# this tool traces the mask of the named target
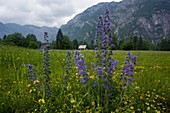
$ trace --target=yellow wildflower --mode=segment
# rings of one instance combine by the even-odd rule
[[[35,84],[39,83],[39,80],[35,80],[34,83]]]
[[[127,103],[125,100],[124,104],[126,105]]]
[[[91,103],[93,105],[91,106],[95,106],[95,102],[94,101]]]
[[[91,111],[88,109],[87,108],[86,113],[89,113]]]
[[[141,95],[140,97],[141,101],[143,98]]]
[[[164,99],[166,98],[162,97],[163,100],[166,100]]]
[[[139,89],[141,87],[137,86],[136,85],[135,89]]]
[[[150,105],[153,109],[154,105],[153,104]]]
[[[119,109],[114,110],[117,112],[119,112]]]
[[[28,84],[27,87],[30,87],[31,85],[32,84]]]
[[[150,109],[150,107],[147,107],[148,112]]]
[[[96,77],[93,75],[89,77],[92,79],[94,79]]]
[[[138,111],[140,111],[142,110],[138,108]]]
[[[45,100],[43,99],[41,99],[42,103],[45,103]]]
[[[130,109],[134,109],[134,107],[132,106],[130,106]]]
[[[45,101],[44,99],[40,99],[38,100],[39,104],[41,101],[44,105]]]
[[[67,86],[67,89],[70,89],[70,86]]]
[[[32,89],[30,89],[29,93],[33,92],[32,91]]]
[[[41,99],[39,99],[38,101],[40,104],[41,100]]]
[[[159,111],[155,110],[156,113],[162,113]]]
[[[149,103],[144,103],[147,105],[149,105]]]
[[[36,91],[35,87],[33,90],[34,91]]]

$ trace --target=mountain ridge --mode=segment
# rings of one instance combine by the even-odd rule
[[[94,38],[90,36],[94,35],[93,34],[95,30],[95,26],[97,25],[97,21],[96,20],[98,17],[102,15],[106,8],[111,7],[112,5],[112,7],[116,6],[116,3],[118,2],[111,2],[114,4],[110,4],[109,2],[103,2],[88,8],[83,12],[77,15],[72,19],[69,21],[68,22],[66,25],[62,25],[61,28],[64,33],[64,34],[68,35],[71,39],[72,41],[74,36],[74,35],[79,36],[75,38],[79,40],[77,41],[85,40],[89,37]],[[102,11],[98,11],[98,9],[99,9],[102,8]],[[85,37],[81,38],[82,33]],[[84,16],[83,13],[84,13],[88,14]],[[85,29],[88,29],[88,31],[87,33]],[[96,15],[98,15],[97,18],[96,17]],[[95,17],[94,15],[95,12]],[[68,28],[66,27],[69,26]],[[84,27],[86,28],[81,28]],[[92,10],[94,11],[91,11]]]
[[[5,23],[5,24],[1,22],[0,23],[0,38],[1,38],[5,35],[11,34],[17,32],[18,32],[22,34],[24,35],[22,36],[25,36],[29,34],[34,34],[37,38],[37,40],[44,42],[43,36],[44,32],[48,32],[49,37],[49,41],[55,40],[57,34],[58,28],[56,27],[49,27],[43,26],[41,27],[33,25],[21,25],[14,23]]]
[[[65,24],[61,26],[64,35],[67,35],[72,40],[76,39],[79,41],[85,40],[85,41],[89,42],[94,39],[98,17],[104,14],[106,8],[109,9],[110,13],[111,25],[113,33],[114,32],[118,35],[119,39],[123,39],[127,40],[129,37],[136,36],[141,36],[148,40],[149,40],[156,43],[158,42],[164,37],[170,36],[170,1],[168,0],[122,0],[124,1],[116,2],[102,2],[92,6],[88,8],[81,13],[77,14],[75,17],[70,20]],[[15,32],[19,32],[23,34],[25,36],[30,33],[35,34],[37,38],[39,41],[43,41],[43,32],[45,31],[49,32],[49,35],[50,41],[55,40],[58,29],[57,27],[49,27],[43,26],[41,27],[33,25],[20,25],[11,23],[5,24],[4,25],[1,21],[0,24],[0,38],[2,38],[5,34],[7,35]]]
[[[94,39],[95,32],[95,27],[97,24],[97,18],[101,15],[102,15],[106,7],[110,10],[110,15],[112,26],[113,31],[117,33],[118,37],[126,40],[128,38],[135,35],[144,37],[145,39],[150,40],[156,43],[157,42],[161,40],[161,38],[165,37],[170,36],[170,1],[166,0],[124,0],[120,2],[118,2],[100,3],[89,8],[83,12],[81,14],[77,15],[66,24],[61,26],[61,28],[65,34],[69,36],[72,39],[85,40],[89,41]],[[92,13],[87,13],[87,12],[91,12]]]

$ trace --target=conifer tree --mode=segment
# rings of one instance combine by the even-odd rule
[[[78,49],[78,45],[79,45],[77,40],[75,38],[72,43],[73,43],[73,49]]]
[[[59,29],[56,37],[56,49],[63,49],[61,48],[62,44],[61,43],[63,38],[63,34],[61,29]]]

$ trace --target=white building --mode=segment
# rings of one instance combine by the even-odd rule
[[[81,50],[85,50],[87,46],[88,45],[79,45],[78,49]]]

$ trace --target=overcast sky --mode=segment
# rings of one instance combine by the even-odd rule
[[[96,4],[100,2],[107,2],[116,1],[118,2],[122,0],[0,0],[0,22],[7,23],[16,23],[21,25],[30,24],[40,26],[60,27],[63,24],[65,24],[77,14],[83,11],[89,7]]]

